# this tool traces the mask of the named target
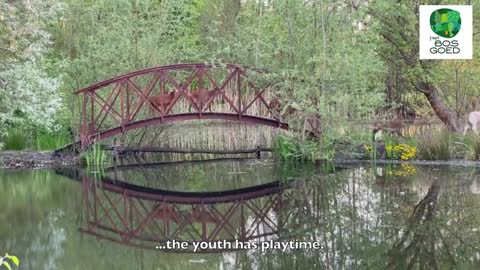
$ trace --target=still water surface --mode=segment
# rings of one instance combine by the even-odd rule
[[[0,170],[1,205],[0,226],[0,252],[19,256],[22,269],[319,269],[480,269],[480,186],[478,169],[447,167],[377,166],[358,165],[333,169],[317,168],[308,165],[276,163],[269,159],[226,159],[165,163],[149,160],[129,160],[102,171]],[[193,253],[188,250],[158,251],[155,246],[166,238],[190,242],[204,239],[233,241],[237,239],[254,242],[273,240],[319,242],[322,249],[278,250],[261,251],[257,249],[240,251],[204,250],[200,253]]]

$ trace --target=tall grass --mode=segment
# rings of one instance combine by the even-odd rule
[[[420,159],[433,160],[445,160],[462,158],[468,160],[480,160],[480,136],[474,133],[470,133],[464,136],[444,130],[445,131],[424,132],[415,136],[418,150],[418,156]]]
[[[3,147],[5,147],[2,149],[9,150],[23,150],[27,148],[29,143],[29,139],[28,134],[23,130],[19,129],[15,129],[11,128],[8,132],[4,139]]]
[[[314,162],[323,160],[324,161],[332,161],[335,157],[335,148],[336,142],[325,137],[325,136],[320,139],[308,139],[302,140],[299,138],[292,136],[279,135],[273,145],[273,152],[275,157],[281,160],[290,161],[312,161]]]
[[[418,151],[418,158],[426,160],[448,160],[453,157],[454,145],[453,140],[455,135],[450,132],[444,130],[439,132],[422,132],[415,135],[414,138],[415,139]]]
[[[480,136],[473,133],[469,133],[471,134],[464,135],[463,140],[458,139],[457,141],[456,139],[456,144],[460,147],[460,151],[463,150],[465,159],[475,160],[479,160],[480,158]]]
[[[288,161],[299,160],[303,157],[302,156],[299,143],[298,140],[292,137],[283,135],[279,135],[274,143],[273,148],[273,152],[274,154],[278,159]]]
[[[2,149],[9,150],[22,150],[32,148],[30,149],[45,150],[52,150],[57,149],[65,145],[71,141],[70,135],[67,128],[63,128],[58,131],[50,131],[42,130],[32,131],[32,129],[16,128],[11,128],[3,139],[4,148]]]
[[[62,128],[57,132],[53,132],[41,131],[37,132],[35,141],[36,143],[36,149],[39,150],[54,150],[62,147],[71,141],[70,135],[67,129],[66,128]]]
[[[88,167],[97,166],[101,166],[105,164],[106,164],[109,159],[109,156],[106,151],[102,149],[101,145],[98,143],[94,143],[87,151],[82,154],[82,157]]]

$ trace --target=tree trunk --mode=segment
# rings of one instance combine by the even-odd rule
[[[442,101],[438,95],[436,87],[430,83],[424,83],[421,91],[426,97],[435,113],[440,120],[446,125],[449,130],[457,132],[461,129],[460,128],[456,114],[449,109]]]

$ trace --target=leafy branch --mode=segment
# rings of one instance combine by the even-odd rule
[[[10,255],[7,253],[6,252],[5,256],[1,256],[0,259],[0,268],[3,266],[5,266],[7,269],[12,270],[11,266],[8,260],[10,260],[17,268],[19,265],[19,260],[16,256]]]

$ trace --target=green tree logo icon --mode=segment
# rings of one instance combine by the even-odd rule
[[[450,9],[442,8],[444,9],[439,9],[433,12],[430,17],[430,23],[432,31],[438,35],[442,37],[448,38],[452,38],[457,35],[461,28],[461,21],[460,12]]]

